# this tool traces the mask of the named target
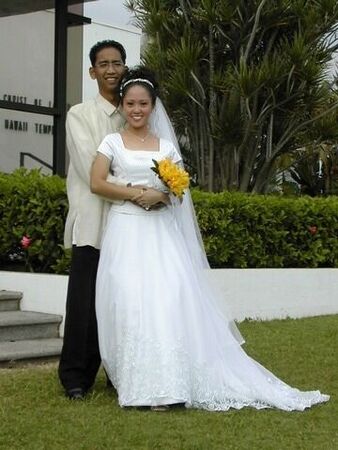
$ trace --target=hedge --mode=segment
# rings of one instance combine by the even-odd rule
[[[211,267],[253,268],[310,267],[338,267],[338,197],[316,198],[304,197],[290,198],[279,196],[264,196],[224,192],[217,195],[194,190],[193,195],[197,215]],[[67,211],[67,200],[64,180],[56,176],[44,176],[37,170],[28,171],[24,169],[20,169],[10,174],[0,174],[0,270],[13,270],[18,269],[42,272],[67,273],[69,266],[69,251],[65,251],[62,245],[64,224]],[[21,248],[20,241],[25,234],[33,240],[28,249]]]
[[[22,267],[37,272],[66,272],[68,264],[68,258],[63,249],[63,232],[65,219],[68,207],[64,180],[57,176],[44,176],[37,170],[28,171],[24,169],[19,169],[11,174],[0,174],[0,269],[16,270]],[[25,234],[33,240],[30,247],[25,250],[21,248],[20,241]]]
[[[226,192],[218,194],[212,194],[194,191],[193,198],[206,250],[211,266],[216,267],[257,268],[275,268],[338,267],[338,197],[293,197],[252,195]]]

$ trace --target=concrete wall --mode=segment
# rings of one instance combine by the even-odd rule
[[[295,318],[338,313],[338,269],[212,269],[210,273],[210,277],[221,292],[224,304],[228,304],[234,318],[241,321],[247,318],[266,320],[287,318],[288,317]]]
[[[239,321],[249,318],[264,320],[313,316],[331,314],[338,314],[338,269],[212,269],[209,273],[213,283],[222,294],[222,308],[231,310],[233,317]],[[38,274],[0,271],[0,289],[23,291],[24,295],[21,304],[22,310],[60,314],[64,316],[68,277],[60,275]],[[63,335],[64,321],[61,326],[61,335]]]

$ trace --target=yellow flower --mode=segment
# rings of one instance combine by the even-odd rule
[[[180,198],[184,194],[184,190],[189,187],[189,175],[186,171],[175,164],[172,160],[168,159],[164,159],[160,161],[153,160],[155,165],[152,169],[169,189],[174,195]]]

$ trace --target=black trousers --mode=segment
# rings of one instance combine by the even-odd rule
[[[64,337],[58,372],[60,380],[66,390],[71,389],[76,387],[80,387],[86,390],[90,388],[93,384],[101,362],[98,343],[97,325],[95,307],[95,290],[97,270],[99,258],[99,250],[89,246],[83,246],[81,247],[73,246],[66,305],[66,311]]]

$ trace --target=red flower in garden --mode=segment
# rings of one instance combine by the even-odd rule
[[[20,242],[23,249],[26,249],[31,245],[32,239],[25,235],[24,235],[21,240]]]
[[[312,226],[311,226],[308,228],[311,235],[315,235],[318,231],[318,227],[314,225]]]

